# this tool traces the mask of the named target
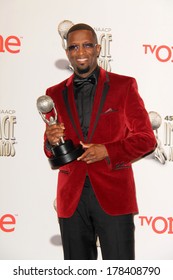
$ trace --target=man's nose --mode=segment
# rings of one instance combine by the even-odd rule
[[[78,48],[77,52],[80,53],[82,53],[86,51],[85,47],[83,45],[79,45]]]

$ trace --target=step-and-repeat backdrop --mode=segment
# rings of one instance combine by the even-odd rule
[[[140,94],[144,100],[158,143],[158,148],[153,154],[133,164],[136,181],[137,194],[139,206],[139,214],[135,216],[136,234],[136,259],[173,259],[173,253],[173,152],[173,54],[173,38],[172,33],[173,19],[172,15],[173,7],[173,1],[169,0],[120,0],[111,0],[107,1],[99,0],[89,0],[85,2],[78,0],[59,1],[55,0],[32,0],[28,1],[18,0],[12,1],[0,0],[0,147],[0,259],[63,259],[60,233],[56,213],[53,205],[56,194],[57,171],[50,168],[48,161],[43,152],[43,136],[45,125],[36,109],[36,101],[39,96],[45,94],[46,88],[60,82],[69,76],[72,72],[64,50],[64,35],[70,25],[81,22],[91,25],[95,30],[102,48],[98,63],[109,71],[131,76],[137,79]]]

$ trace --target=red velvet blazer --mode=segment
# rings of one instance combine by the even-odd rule
[[[107,72],[101,68],[96,91],[88,135],[88,143],[104,144],[109,154],[109,158],[91,164],[87,164],[76,160],[59,168],[58,176],[57,199],[57,208],[59,217],[70,217],[74,212],[77,207],[83,187],[86,175],[88,174],[96,196],[100,204],[104,211],[111,215],[118,215],[138,212],[134,179],[131,163],[135,160],[154,150],[156,145],[156,141],[146,109],[145,109],[143,101],[138,93],[137,84],[134,78],[129,77]],[[46,94],[50,96],[54,101],[58,114],[59,121],[64,123],[66,138],[72,140],[74,144],[79,144],[80,140],[84,141],[79,121],[74,98],[73,85],[73,74],[70,78],[52,87],[48,88]],[[71,111],[76,127],[74,127],[69,117],[67,109],[64,100],[64,88],[66,92]],[[106,91],[106,96],[101,109],[100,105],[101,99],[104,91]],[[44,149],[47,157],[52,157],[51,152],[47,150],[45,144]],[[97,114],[100,109],[100,115]]]

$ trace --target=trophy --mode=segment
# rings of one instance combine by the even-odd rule
[[[65,50],[66,49],[67,41],[66,43],[67,38],[67,34],[69,29],[74,25],[73,22],[72,22],[68,20],[63,20],[65,21],[60,22],[58,26],[58,32],[62,40],[62,46]]]
[[[162,120],[161,116],[156,112],[152,111],[149,112],[149,117],[152,127],[153,131],[155,131],[155,135],[157,143],[157,146],[154,152],[154,156],[160,163],[165,164],[166,160],[167,160],[167,156],[162,146],[161,140],[159,139],[158,132],[159,127],[161,126]]]
[[[66,140],[65,141],[63,137],[60,138],[60,143],[56,143],[58,144],[52,146],[51,150],[53,154],[53,155],[50,159],[49,157],[49,162],[51,166],[52,169],[56,169],[62,166],[75,160],[80,156],[81,156],[84,151],[81,144],[75,146],[73,143],[71,139]],[[50,96],[45,95],[41,96],[37,99],[37,108],[44,122],[49,125],[52,125],[57,123],[58,115],[53,101]]]

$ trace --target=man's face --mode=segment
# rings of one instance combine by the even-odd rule
[[[96,41],[91,31],[87,30],[77,30],[72,32],[68,35],[67,48],[66,53],[69,60],[73,68],[75,73],[83,78],[88,76],[95,69],[97,65],[97,57],[99,56],[101,48],[100,45],[96,44]]]

